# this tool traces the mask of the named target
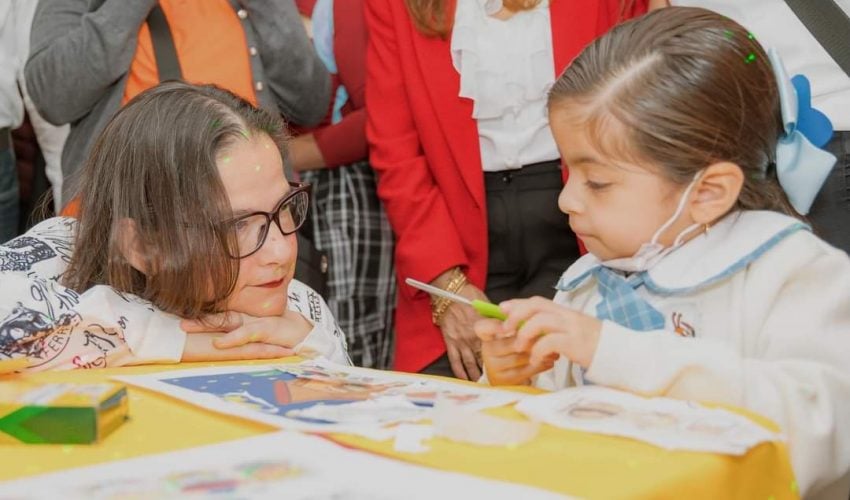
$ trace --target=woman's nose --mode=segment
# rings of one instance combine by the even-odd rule
[[[276,223],[272,223],[265,242],[260,250],[264,264],[268,264],[287,265],[294,261],[297,256],[297,239],[295,233],[284,235]]]

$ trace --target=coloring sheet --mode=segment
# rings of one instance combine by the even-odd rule
[[[561,495],[536,488],[425,468],[341,447],[320,437],[287,432],[279,432],[220,444],[63,471],[0,484],[0,499],[63,498],[102,500],[126,499],[210,498],[214,499],[367,500],[458,498],[485,498],[489,500],[564,499]]]
[[[667,449],[707,452],[736,455],[743,455],[751,448],[763,442],[782,440],[781,436],[764,428],[745,417],[723,409],[710,409],[693,402],[665,398],[644,398],[628,393],[597,386],[585,386],[527,398],[515,406],[519,411],[534,419],[563,428],[636,439]]]
[[[392,424],[417,421],[430,417],[437,399],[451,402],[469,410],[502,406],[516,401],[522,394],[407,375],[338,365],[322,360],[310,360],[297,364],[235,366],[162,372],[148,375],[115,377],[120,381],[157,391],[210,410],[250,419],[287,429],[317,432],[343,432],[359,434],[376,439],[386,439],[393,435]]]

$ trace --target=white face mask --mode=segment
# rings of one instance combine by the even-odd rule
[[[679,218],[684,209],[690,194],[700,178],[702,172],[698,172],[683,194],[674,213],[654,234],[649,242],[642,244],[634,256],[614,259],[602,262],[602,266],[630,273],[640,272],[649,270],[665,256],[683,244],[685,238],[690,234],[701,227],[701,224],[693,224],[685,229],[676,237],[672,246],[665,248],[658,240],[663,233]]]

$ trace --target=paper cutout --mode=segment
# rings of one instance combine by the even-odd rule
[[[392,424],[412,422],[430,418],[437,398],[453,402],[466,409],[473,410],[506,405],[524,396],[518,393],[415,376],[336,365],[324,360],[311,360],[298,364],[251,366],[236,366],[154,373],[149,375],[116,377],[125,382],[158,391],[210,410],[247,418],[283,428],[316,432],[348,432],[378,439],[390,438],[393,434]]]
[[[75,469],[3,483],[0,487],[0,498],[82,498],[96,500],[138,498],[172,499],[179,498],[253,499],[257,498],[366,500],[455,498],[460,494],[468,498],[485,498],[492,500],[538,499],[546,500],[566,497],[530,487],[420,467],[341,447],[319,437],[282,432],[192,449]]]
[[[684,450],[734,455],[743,455],[751,448],[763,442],[782,440],[781,436],[760,426],[743,416],[721,409],[710,409],[693,402],[666,398],[643,398],[632,394],[597,386],[587,386],[563,390],[558,392],[524,399],[515,407],[528,416],[562,428],[631,438],[671,450]]]

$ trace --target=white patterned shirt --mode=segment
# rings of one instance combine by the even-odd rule
[[[106,285],[97,285],[80,294],[62,285],[59,281],[72,257],[76,219],[57,217],[42,222],[23,235],[0,245],[0,360],[22,357],[31,358],[30,370],[97,368],[156,363],[175,363],[181,360],[187,335],[179,326],[180,318],[159,310],[149,302],[130,294],[122,293]],[[337,363],[350,364],[345,338],[322,297],[303,283],[293,280],[288,289],[288,308],[298,312],[314,326],[303,342],[294,347],[297,354],[322,355]]]

